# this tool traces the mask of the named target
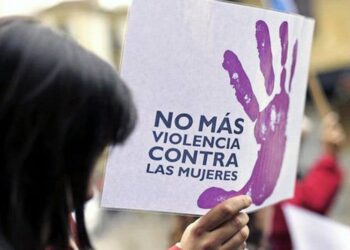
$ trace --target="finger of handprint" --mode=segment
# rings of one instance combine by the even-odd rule
[[[275,78],[273,66],[273,61],[271,49],[271,44],[269,30],[267,25],[264,21],[260,20],[256,22],[256,35],[257,47],[259,55],[260,64],[260,68],[265,80],[265,87],[268,95],[271,95],[273,91]]]
[[[238,100],[241,104],[244,110],[251,120],[255,121],[258,116],[259,112],[259,105],[255,95],[252,89],[250,81],[240,61],[235,53],[227,49],[224,54],[224,61],[222,65],[225,70],[228,71],[230,79],[230,83],[236,91],[236,96]]]
[[[288,52],[288,24],[285,20],[280,26],[279,33],[280,37],[281,49],[281,65],[283,66],[286,64]]]
[[[286,89],[285,82],[286,84],[286,71],[285,66],[287,58],[288,52],[288,24],[287,22],[283,22],[280,26],[279,32],[281,48],[281,64],[282,66],[280,78],[280,83],[281,91],[285,91]]]
[[[296,40],[293,47],[292,61],[291,66],[291,72],[289,84],[289,93],[291,90],[291,84],[293,80],[295,71],[296,64],[297,60],[298,46],[298,40]]]
[[[286,77],[286,70],[284,66],[281,71],[280,80],[281,91],[286,91],[285,87]]]

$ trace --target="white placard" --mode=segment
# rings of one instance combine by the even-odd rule
[[[334,221],[326,217],[304,209],[294,206],[288,205],[283,208],[293,245],[293,249],[298,250],[334,250],[344,250],[349,249],[350,227]]]
[[[193,214],[202,214],[221,201],[238,194],[249,194],[255,203],[252,209],[271,204],[292,196],[294,187],[307,78],[314,22],[301,16],[286,14],[213,0],[135,0],[130,11],[122,65],[122,76],[132,90],[139,117],[135,131],[125,145],[113,149],[109,157],[102,202],[102,207]]]

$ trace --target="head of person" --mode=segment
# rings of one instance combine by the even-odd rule
[[[85,228],[83,209],[90,178],[95,161],[106,146],[123,142],[132,130],[135,119],[135,109],[128,89],[110,65],[80,46],[66,35],[56,32],[29,18],[13,17],[0,20],[0,198],[0,236],[12,249],[43,249],[48,246],[55,246],[66,250],[69,238],[68,214],[72,211],[76,210],[77,231],[79,242],[85,250],[91,247]]]

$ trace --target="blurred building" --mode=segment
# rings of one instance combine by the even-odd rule
[[[312,69],[319,71],[319,72],[331,70],[350,66],[350,17],[349,13],[350,5],[350,1],[346,0],[329,1],[325,0],[314,1],[314,12],[316,20],[316,24],[315,37],[313,46],[312,63]]]
[[[37,17],[45,23],[66,33],[72,36],[83,46],[91,50],[104,59],[113,64],[118,68],[120,61],[122,47],[122,43],[125,31],[125,27],[127,12],[127,7],[120,7],[113,10],[107,10],[100,7],[96,1],[66,1],[41,11],[37,13]]]

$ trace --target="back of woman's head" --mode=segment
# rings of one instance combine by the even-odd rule
[[[57,33],[32,20],[24,18],[0,19],[0,190],[0,233],[14,249],[41,249],[48,245],[66,248],[68,243],[68,215],[71,210],[76,209],[79,240],[83,248],[89,248],[89,242],[84,225],[83,206],[86,196],[86,192],[93,165],[98,156],[107,145],[121,142],[128,136],[134,125],[135,111],[128,89],[118,77],[112,67],[78,45],[65,35]]]

